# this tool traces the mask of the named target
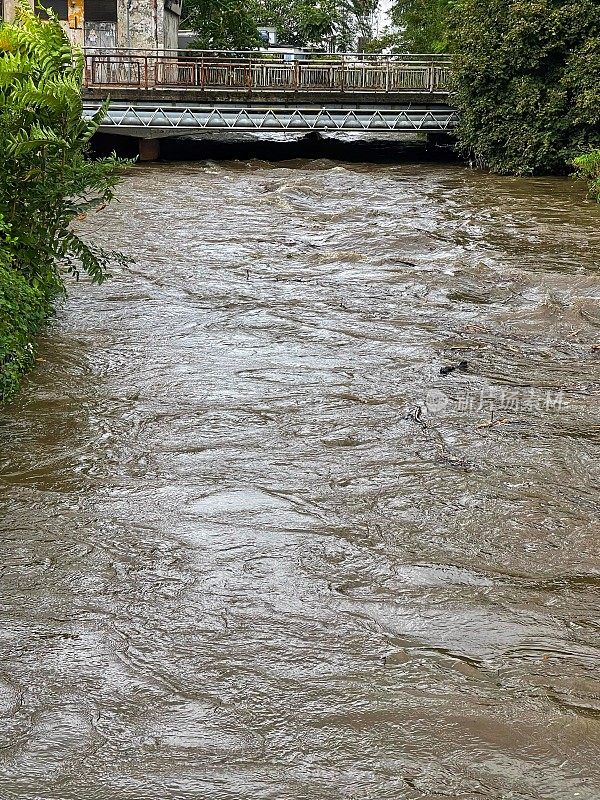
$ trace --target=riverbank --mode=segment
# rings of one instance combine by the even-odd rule
[[[23,274],[5,265],[0,265],[0,404],[9,401],[18,390],[23,376],[34,365],[35,338],[54,309],[52,295],[38,287],[29,283]]]
[[[98,284],[103,281],[108,264],[121,261],[121,256],[82,240],[71,224],[111,201],[122,163],[112,157],[93,160],[87,158],[89,140],[100,125],[100,117],[84,123],[81,97],[83,61],[71,47],[58,21],[42,21],[27,4],[17,6],[15,23],[0,22],[0,181],[0,403],[11,398],[18,389],[20,378],[33,364],[35,335],[52,312],[54,299],[64,290],[67,276],[77,278],[85,272]]]
[[[600,203],[600,150],[594,150],[594,151],[584,154],[575,159],[574,164],[578,171],[577,177],[588,182],[589,196]]]

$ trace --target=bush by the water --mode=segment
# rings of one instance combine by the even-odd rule
[[[72,222],[111,201],[121,163],[114,157],[92,161],[85,157],[89,143],[101,120],[102,112],[92,121],[83,121],[81,94],[84,59],[70,45],[56,19],[41,21],[26,4],[18,8],[16,23],[0,23],[0,228],[0,400],[7,400],[16,391],[20,374],[32,364],[33,337],[52,310],[52,302],[64,289],[64,278],[67,273],[77,277],[84,271],[96,282],[102,282],[110,261],[121,258],[83,240],[72,228]]]
[[[578,154],[600,147],[600,4],[597,0],[459,0],[455,5],[450,34],[455,66],[455,100],[461,112],[459,136],[462,149],[477,163],[499,173],[534,174],[565,172]]]
[[[9,267],[0,265],[0,400],[4,401],[12,396],[17,388],[22,374],[32,366],[34,358],[33,338],[46,319],[48,312],[48,299],[43,291],[29,284],[23,274]]]
[[[589,195],[600,203],[600,150],[596,150],[589,153],[581,155],[574,159],[574,165],[577,169],[577,177],[587,180],[589,185]]]

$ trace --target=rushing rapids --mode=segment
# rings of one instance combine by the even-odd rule
[[[600,796],[599,588],[600,352],[599,210],[581,203],[581,188],[564,179],[499,179],[451,165],[345,164],[324,160],[160,164],[133,169],[120,191],[120,201],[85,224],[98,240],[136,258],[103,287],[77,284],[41,347],[39,365],[18,401],[2,412],[2,664],[0,672],[0,794],[7,800],[302,800],[451,798],[455,800],[594,800]]]

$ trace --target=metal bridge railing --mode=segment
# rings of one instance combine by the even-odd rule
[[[414,92],[447,93],[450,65],[448,59],[427,54],[411,56],[388,56],[361,54],[303,54],[302,58],[288,61],[279,54],[244,52],[123,50],[85,50],[85,85],[89,88],[114,88],[200,90],[229,90],[243,92],[271,90],[279,92],[301,91],[402,93]]]

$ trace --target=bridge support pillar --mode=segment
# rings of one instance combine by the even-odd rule
[[[142,162],[150,162],[157,161],[160,157],[160,139],[156,138],[154,139],[138,138],[138,144],[139,160]]]

